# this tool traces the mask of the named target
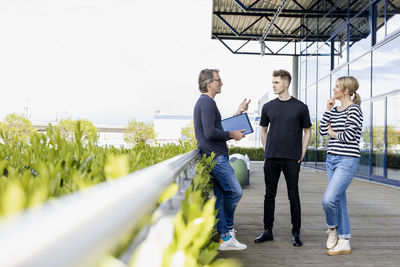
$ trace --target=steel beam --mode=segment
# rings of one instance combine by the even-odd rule
[[[293,2],[304,11],[306,10],[302,5],[295,0],[292,0],[292,2]]]
[[[293,39],[295,40],[299,40],[299,41],[305,38],[309,38],[306,40],[311,40],[320,41],[329,39],[332,36],[328,35],[317,36],[315,35],[311,36],[305,35],[298,35],[288,34],[283,36],[281,35],[270,35],[264,40],[268,41],[272,41],[281,40],[285,42]],[[220,37],[224,37],[224,39],[228,39],[247,40],[252,39],[253,41],[256,37],[258,39],[263,36],[260,34],[243,34],[239,36],[229,33],[225,33],[219,32],[217,33],[213,33],[213,35],[216,35]]]
[[[217,15],[217,16],[231,31],[237,36],[239,36],[240,35],[234,27],[220,15]]]
[[[258,22],[263,18],[265,17],[263,16],[260,17],[255,21],[251,24],[238,35],[240,35],[244,34],[244,33]]]
[[[282,50],[289,44],[293,41],[289,41],[279,49],[276,53],[278,53]]]
[[[247,9],[247,10],[250,9],[259,2],[261,1],[259,0],[257,0],[251,4]]]
[[[267,28],[264,33],[260,39],[261,47],[261,55],[263,56],[264,54],[266,45],[265,44],[265,40],[269,33],[273,25],[282,32],[284,33],[275,23],[275,21],[279,16],[283,8],[287,1],[288,0],[283,0],[283,1],[275,13],[274,16],[267,27]],[[269,20],[268,17],[267,19]]]
[[[292,17],[296,18],[301,17],[301,18],[306,16],[310,18],[315,17],[323,17],[326,13],[326,12],[315,10],[304,10],[306,11],[298,10],[282,10],[280,17]],[[276,10],[274,9],[265,9],[267,10],[245,12],[233,11],[214,11],[214,14],[219,13],[223,15],[232,15],[253,16],[261,16],[265,15],[272,16],[274,15]],[[332,16],[335,17],[347,17],[347,12],[343,12],[335,11],[336,12],[332,12]],[[355,16],[358,13],[354,12],[349,13],[351,16]],[[366,16],[369,12],[365,12],[361,15]]]
[[[307,9],[310,10],[311,10],[322,1],[320,0],[319,0],[315,2],[312,6]]]
[[[235,54],[235,52],[221,39],[216,35],[213,35],[213,39],[214,37],[218,40],[229,50],[230,50],[231,53]]]
[[[396,14],[400,13],[400,9],[391,2],[393,1],[387,1],[389,5],[393,7],[396,13],[394,14]]]
[[[272,25],[276,27],[282,34],[285,34],[285,32],[273,22],[267,17],[265,17],[271,24],[272,22]]]
[[[244,44],[234,51],[236,53],[242,48],[248,44],[251,40],[247,40]]]

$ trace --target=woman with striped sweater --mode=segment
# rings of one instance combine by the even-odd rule
[[[347,254],[351,253],[350,243],[351,233],[347,209],[346,194],[345,192],[354,177],[359,165],[360,151],[359,145],[362,129],[363,114],[360,107],[361,101],[360,97],[356,92],[359,86],[357,79],[351,76],[345,76],[337,79],[336,86],[333,90],[334,96],[327,101],[327,110],[324,114],[319,127],[319,132],[322,136],[329,135],[330,139],[327,152],[326,166],[328,175],[329,183],[323,196],[322,203],[328,227],[328,239],[326,245],[328,255],[334,255]],[[333,107],[337,99],[341,102],[341,106]]]

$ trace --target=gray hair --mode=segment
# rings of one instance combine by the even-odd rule
[[[207,83],[212,82],[214,81],[214,77],[213,73],[219,73],[219,70],[217,69],[204,69],[200,72],[198,80],[199,88],[200,92],[203,93],[208,92],[207,85]]]

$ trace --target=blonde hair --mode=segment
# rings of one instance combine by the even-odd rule
[[[355,77],[351,76],[344,76],[337,79],[337,84],[339,88],[339,89],[343,90],[347,89],[350,95],[351,98],[354,94],[354,96],[352,100],[354,104],[360,105],[361,103],[361,99],[359,94],[355,92],[358,90],[359,86],[358,80]]]

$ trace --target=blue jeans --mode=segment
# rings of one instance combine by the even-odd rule
[[[351,238],[351,234],[350,225],[347,208],[346,194],[345,192],[354,177],[359,165],[359,158],[347,156],[334,155],[328,154],[327,157],[326,164],[328,175],[329,183],[323,196],[322,203],[326,218],[326,222],[329,228],[337,228],[339,238]]]
[[[242,189],[235,175],[234,171],[229,162],[229,155],[222,155],[215,158],[216,164],[211,172],[212,177],[213,175],[214,189],[214,194],[216,197],[216,203],[214,208],[218,210],[217,217],[218,221],[217,226],[220,238],[224,238],[224,237],[229,235],[229,231],[234,227],[234,214],[238,203],[242,196]]]

